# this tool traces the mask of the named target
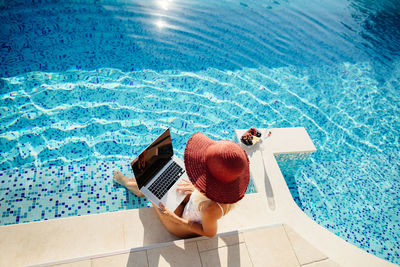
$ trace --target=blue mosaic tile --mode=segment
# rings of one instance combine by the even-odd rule
[[[158,1],[132,0],[4,1],[0,2],[0,77],[0,169],[7,173],[12,169],[39,169],[73,162],[71,178],[87,172],[74,167],[105,161],[127,161],[139,152],[166,127],[173,129],[173,140],[177,155],[183,156],[186,141],[197,130],[215,139],[232,139],[233,129],[305,126],[319,153],[311,156],[301,168],[295,160],[282,169],[299,206],[316,221],[350,242],[394,263],[400,264],[398,244],[400,175],[399,107],[400,70],[399,45],[398,0],[368,1],[309,1],[162,1],[170,7],[164,9]],[[104,209],[104,202],[97,204],[97,195],[91,191],[92,184],[70,185],[79,196],[51,188],[52,182],[39,186],[40,174],[34,172],[26,188],[1,176],[1,212],[8,216],[18,214],[10,221],[20,222],[40,205],[44,205],[44,219],[51,213],[61,217],[74,209],[69,206],[61,210],[65,199],[76,200],[80,214]],[[34,194],[38,203],[51,191],[59,195],[50,202],[59,201],[60,209],[54,210],[51,206],[29,202],[30,209],[23,204],[31,194],[14,190],[14,185]],[[126,196],[124,205],[131,205],[135,199]],[[117,207],[121,199],[113,197]],[[29,173],[21,173],[20,179]]]
[[[149,207],[151,203],[145,198],[137,197],[121,186],[114,182],[112,178],[114,170],[119,170],[128,177],[132,177],[131,167],[124,162],[105,162],[82,164],[73,164],[66,166],[55,166],[26,169],[16,169],[0,173],[0,197],[1,201],[0,208],[0,225],[6,225],[75,216]],[[256,193],[253,182],[251,180],[246,193]]]
[[[378,170],[372,165],[364,165],[365,171],[361,175],[359,171],[363,161],[346,160],[338,161],[319,161],[311,162],[307,159],[309,155],[289,154],[291,155],[275,155],[288,187],[296,204],[309,216],[327,229],[351,243],[373,254],[380,255],[387,259],[394,259],[399,257],[400,243],[395,240],[400,240],[400,213],[398,207],[400,199],[389,195],[395,194],[396,190],[383,179],[375,180],[376,189],[372,190],[369,184],[372,177],[377,177],[382,170]],[[312,160],[319,159],[320,154],[316,153],[315,157],[311,156]],[[381,194],[386,185],[389,191],[384,194]],[[364,199],[360,205],[360,197]],[[397,202],[392,201],[397,198]]]

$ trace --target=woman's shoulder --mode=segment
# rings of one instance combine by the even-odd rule
[[[221,209],[218,203],[214,201],[210,200],[206,200],[208,201],[204,201],[200,204],[201,208],[200,209],[203,216],[206,215],[214,217],[221,217]],[[222,205],[226,205],[224,204],[219,204]]]

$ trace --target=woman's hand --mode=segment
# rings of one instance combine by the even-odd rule
[[[184,183],[178,184],[177,191],[182,193],[186,195],[192,194],[195,188],[191,182],[187,180],[184,179],[183,182]]]
[[[178,223],[180,218],[173,212],[168,209],[161,203],[159,205],[159,209],[161,213],[162,214],[168,219],[176,223]]]

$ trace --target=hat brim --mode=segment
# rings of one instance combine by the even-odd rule
[[[217,142],[198,132],[192,135],[188,141],[185,149],[184,160],[186,171],[190,180],[195,187],[208,198],[216,202],[228,204],[235,203],[244,197],[249,181],[249,162],[246,152],[247,163],[244,169],[237,179],[232,182],[227,183],[223,182],[212,176],[207,167],[205,154],[208,147]]]

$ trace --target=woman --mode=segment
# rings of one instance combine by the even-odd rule
[[[168,210],[161,204],[160,209],[153,205],[160,220],[169,232],[181,238],[190,237],[199,235],[211,237],[217,233],[217,220],[231,210],[233,204],[243,198],[249,182],[249,161],[246,152],[238,145],[229,140],[215,141],[200,133],[195,133],[188,141],[185,149],[184,158],[185,168],[190,181],[184,183],[179,185],[178,190],[187,195],[185,199],[174,212]],[[134,178],[128,179],[121,172],[117,171],[114,174],[114,180],[125,187],[137,196],[142,197],[144,196],[139,189]]]

